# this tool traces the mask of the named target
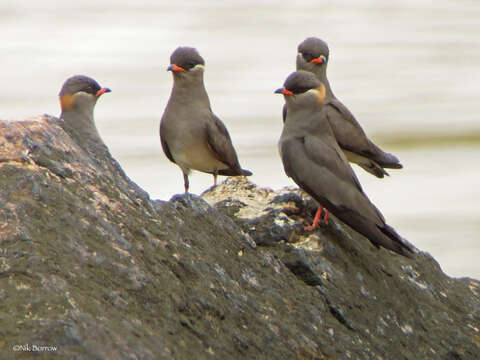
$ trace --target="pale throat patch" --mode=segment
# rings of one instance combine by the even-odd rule
[[[196,65],[191,69],[195,71],[199,70],[203,70],[205,69],[205,65],[199,64]]]

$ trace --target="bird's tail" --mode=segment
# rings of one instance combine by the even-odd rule
[[[398,158],[394,155],[390,153],[385,152],[377,146],[372,143],[372,144],[376,150],[371,158],[373,160],[377,162],[382,168],[397,169],[402,169],[403,167]]]
[[[398,253],[407,257],[412,258],[416,252],[414,246],[410,244],[407,240],[402,237],[389,225],[385,224],[384,227],[379,227],[382,233],[386,235],[391,241],[391,246],[387,247]]]
[[[223,169],[218,171],[218,175],[229,176],[251,176],[252,174],[252,172],[248,170],[244,169],[233,169],[229,168],[227,169]]]

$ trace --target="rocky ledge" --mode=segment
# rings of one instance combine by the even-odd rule
[[[229,180],[203,194],[174,196],[170,201],[153,201],[127,177],[105,147],[98,148],[96,153],[85,151],[56,120],[45,116],[19,122],[0,122],[0,358],[100,359],[480,359],[480,282],[469,278],[455,279],[446,276],[431,256],[419,251],[415,259],[407,259],[383,249],[377,250],[365,239],[332,217],[329,224],[312,233],[304,233],[303,226],[313,218],[314,204],[304,193],[295,189],[270,190],[260,188],[245,180]]]

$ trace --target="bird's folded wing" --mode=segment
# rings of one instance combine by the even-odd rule
[[[227,165],[231,168],[240,171],[240,167],[237,156],[235,151],[228,131],[222,121],[216,116],[212,113],[212,121],[205,122],[205,128],[207,136],[207,143],[211,148],[216,158]]]
[[[336,138],[341,148],[366,157],[376,162],[383,167],[392,168],[403,168],[397,157],[392,154],[385,152],[372,142],[367,136],[358,122],[348,109],[339,101],[335,99],[326,104],[326,110],[329,121]]]
[[[380,225],[385,223],[381,214],[365,195],[358,180],[343,154],[336,144],[330,144],[330,141],[309,135],[301,137],[291,137],[280,142],[280,150],[286,173],[301,187],[335,214],[346,213],[355,213]]]
[[[163,123],[161,123],[160,130],[160,138],[162,147],[165,154],[169,160],[175,163],[176,163],[170,151],[168,144],[165,139],[165,130],[163,126]]]

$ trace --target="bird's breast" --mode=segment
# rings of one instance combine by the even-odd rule
[[[200,121],[193,119],[173,119],[166,119],[168,121],[163,126],[164,135],[170,151],[176,163],[183,169],[191,169],[204,172],[213,172],[217,170],[229,168],[228,166],[218,160],[208,143],[204,124]]]

